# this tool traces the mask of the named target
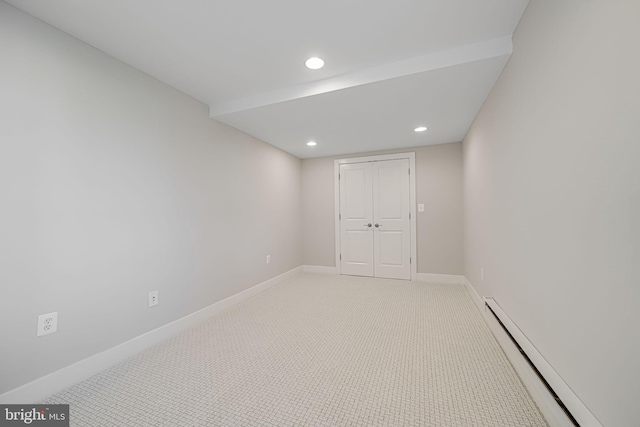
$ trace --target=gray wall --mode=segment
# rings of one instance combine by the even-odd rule
[[[303,197],[302,201],[303,223],[303,261],[305,265],[335,266],[334,169],[334,160],[340,158],[349,158],[377,154],[384,154],[402,152],[416,152],[416,181],[417,203],[425,203],[425,212],[417,212],[417,245],[418,273],[463,275],[462,184],[462,143],[452,143],[370,153],[360,153],[337,157],[306,159],[302,161],[302,181]]]
[[[514,36],[514,53],[464,140],[465,274],[480,295],[493,296],[591,411],[606,427],[638,425],[640,386],[640,288],[637,274],[640,263],[640,145],[638,141],[638,120],[640,116],[640,1],[535,0],[530,3]],[[480,267],[485,269],[484,281],[480,279]]]
[[[0,118],[0,263],[0,393],[6,391],[155,328],[301,265],[301,213],[300,160],[208,118],[208,107],[0,1]],[[36,337],[37,315],[58,310],[60,327],[54,335]],[[158,289],[160,305],[152,309],[147,308],[147,292]],[[265,265],[265,254],[271,254],[272,264]]]

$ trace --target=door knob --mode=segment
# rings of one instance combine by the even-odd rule
[[[377,223],[375,225],[376,228],[383,226]]]
[[[371,223],[370,223],[366,224],[363,225],[370,228],[372,225]]]

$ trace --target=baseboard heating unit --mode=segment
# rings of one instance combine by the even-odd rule
[[[600,423],[522,332],[493,298],[484,297],[485,317],[494,334],[534,399],[552,427],[603,427]]]

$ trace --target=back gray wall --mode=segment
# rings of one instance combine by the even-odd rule
[[[0,394],[165,324],[301,265],[301,213],[300,160],[209,118],[207,107],[187,96],[0,1],[0,94],[0,191],[1,197],[0,222]],[[58,333],[36,338],[37,315],[59,311]],[[149,309],[146,304],[149,290],[159,290],[159,306]],[[271,254],[271,265],[265,265],[265,255]]]
[[[452,143],[370,153],[363,153],[334,157],[308,159],[302,160],[303,218],[303,263],[307,265],[335,267],[334,159],[359,157],[368,155],[415,152],[416,160],[416,189],[417,203],[425,203],[425,212],[417,212],[417,267],[419,273],[463,275],[462,186],[462,143]]]
[[[640,148],[637,123],[640,116],[640,1],[535,0],[531,1],[514,35],[514,52],[464,141],[465,245],[465,274],[479,294],[493,297],[598,419],[606,427],[638,426],[640,418],[640,287],[637,280],[640,263]],[[480,276],[480,267],[484,267],[484,281]]]

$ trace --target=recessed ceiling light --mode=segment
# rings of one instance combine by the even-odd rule
[[[313,141],[310,141],[306,144],[309,146],[316,146],[317,144],[317,143]]]
[[[316,70],[321,68],[324,66],[324,62],[321,58],[315,57],[313,57],[308,59],[305,63],[305,64],[309,69]]]
[[[423,132],[427,130],[427,127],[423,126],[422,126],[415,128],[414,131],[417,132]]]

